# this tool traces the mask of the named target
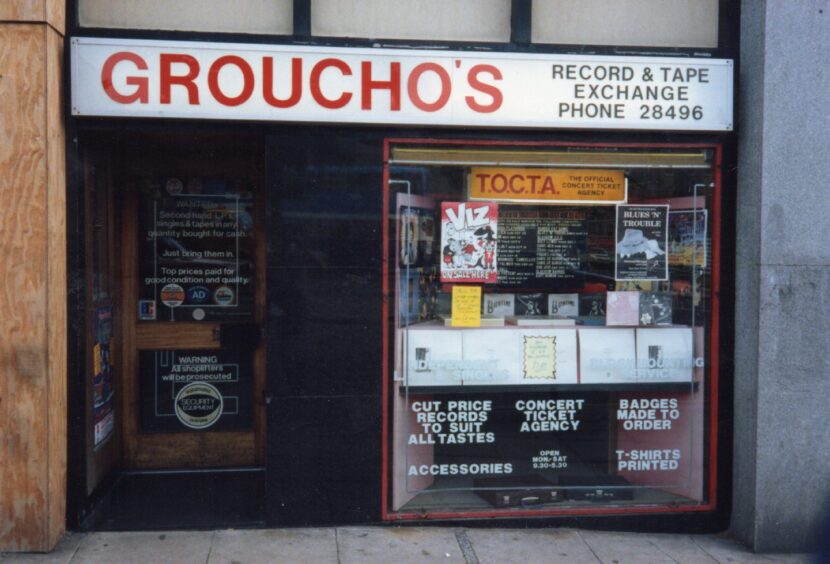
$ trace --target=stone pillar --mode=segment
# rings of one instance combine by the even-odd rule
[[[65,528],[67,409],[67,313],[65,140],[62,110],[65,0],[1,0],[0,5],[0,551],[48,551],[57,543]]]
[[[830,184],[830,68],[826,54],[830,51],[830,0],[742,0],[739,91],[739,153],[738,157],[734,465],[732,533],[758,551],[807,551],[815,548],[830,499],[830,409]]]

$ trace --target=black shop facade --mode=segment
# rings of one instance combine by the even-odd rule
[[[724,228],[735,213],[728,164],[734,162],[732,61],[727,59],[282,45],[78,37],[70,39],[70,175],[73,293],[69,514],[77,528],[118,529],[389,523],[577,524],[660,530],[718,530],[728,518],[728,415],[723,406],[729,386],[731,272],[726,265],[735,248]]]

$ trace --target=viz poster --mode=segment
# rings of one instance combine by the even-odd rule
[[[668,280],[668,273],[667,247],[668,243],[668,205],[617,205],[616,221],[615,280]]]
[[[466,202],[443,202],[441,214],[441,267],[440,276],[441,282],[452,283],[466,282],[481,283],[495,283],[497,279],[496,251],[497,241],[498,206],[494,203]]]

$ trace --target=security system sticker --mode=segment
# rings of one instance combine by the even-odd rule
[[[160,295],[162,303],[169,307],[176,307],[182,304],[185,299],[185,292],[181,285],[175,284],[167,284],[162,289]]]
[[[210,427],[218,421],[222,413],[223,407],[223,397],[217,388],[210,384],[202,382],[194,382],[184,386],[175,397],[175,414],[181,423],[191,429],[205,429]]]
[[[139,320],[145,321],[149,321],[156,320],[156,300],[138,300],[138,314]]]
[[[234,291],[230,287],[226,286],[219,286],[214,292],[213,298],[215,303],[220,306],[229,306],[234,303],[235,295]]]

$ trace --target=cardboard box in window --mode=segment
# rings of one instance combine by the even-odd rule
[[[637,375],[638,381],[647,382],[691,382],[694,368],[693,339],[692,329],[687,327],[665,327],[661,328],[637,328]]]
[[[426,323],[401,331],[408,344],[406,384],[413,386],[441,386],[464,385],[471,386],[512,385],[577,384],[577,345],[575,329],[529,328],[508,327],[496,328],[448,328],[436,323]]]
[[[633,328],[583,328],[579,329],[580,371],[580,383],[585,384],[637,384],[691,382],[694,364],[692,329],[687,327]]]
[[[580,384],[612,384],[631,383],[636,381],[635,334],[635,328],[589,328],[581,327],[578,333],[580,357]]]
[[[422,326],[416,326],[419,330],[410,329],[401,332],[402,337],[406,340],[405,383],[410,386],[443,386],[462,385],[461,371],[456,368],[461,359],[460,354],[462,347],[462,336],[460,332],[439,328],[421,329]]]

